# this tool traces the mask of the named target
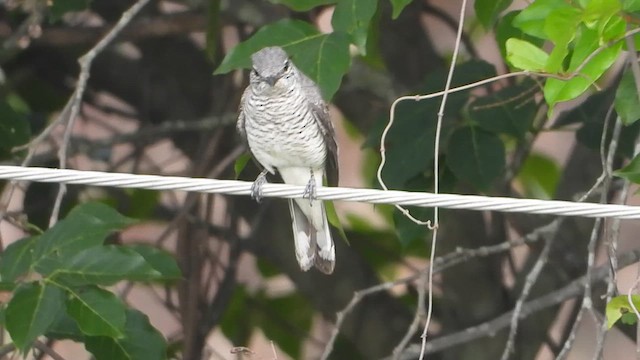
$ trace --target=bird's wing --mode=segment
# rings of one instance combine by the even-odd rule
[[[248,149],[247,141],[248,143],[247,138],[245,126],[245,116],[243,108],[246,97],[247,92],[249,88],[248,86],[243,93],[240,101],[238,118],[237,121],[236,125],[236,129],[242,139],[242,140],[247,147]]]
[[[326,170],[327,181],[330,186],[337,186],[339,178],[338,159],[338,150],[335,138],[335,131],[330,116],[329,110],[327,105],[323,99],[320,91],[316,84],[310,79],[302,74],[302,87],[309,102],[312,114],[317,125],[323,136],[325,145],[327,149]]]

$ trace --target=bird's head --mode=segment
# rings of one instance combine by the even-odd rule
[[[250,82],[257,93],[268,94],[284,94],[290,91],[294,87],[296,79],[295,67],[284,50],[279,47],[268,47],[260,50],[252,55],[252,69],[250,75]]]

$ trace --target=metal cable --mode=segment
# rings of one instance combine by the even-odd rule
[[[618,218],[623,219],[640,219],[640,207],[624,205],[585,203],[562,201],[480,196],[475,195],[437,194],[432,193],[334,187],[319,187],[316,194],[318,199],[363,202],[378,204],[393,204],[426,207],[437,207],[453,209],[486,210],[569,216]],[[237,195],[250,195],[252,183],[243,181],[133,174],[32,167],[0,166],[0,179],[54,183],[77,184],[126,188],[137,188],[155,190],[176,190]],[[264,184],[263,197],[299,198],[303,196],[305,187],[282,184]]]

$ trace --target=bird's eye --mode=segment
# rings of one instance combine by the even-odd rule
[[[252,75],[257,76],[259,75],[256,69],[254,68],[252,68],[251,73]]]
[[[287,71],[289,70],[290,66],[290,61],[288,60],[286,60],[284,64],[284,70]]]

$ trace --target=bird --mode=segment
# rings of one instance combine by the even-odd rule
[[[237,126],[237,130],[247,145],[252,156],[263,169],[252,185],[251,195],[258,203],[262,196],[262,187],[267,181],[265,175],[279,173],[285,184],[305,186],[304,198],[288,200],[291,217],[296,258],[301,269],[307,271],[314,266],[324,274],[331,274],[335,266],[335,248],[323,202],[315,198],[316,187],[321,186],[326,176],[328,186],[338,186],[338,149],[328,107],[317,84],[297,68],[283,48],[275,46],[263,48],[251,55],[252,66],[248,84],[241,98]]]

